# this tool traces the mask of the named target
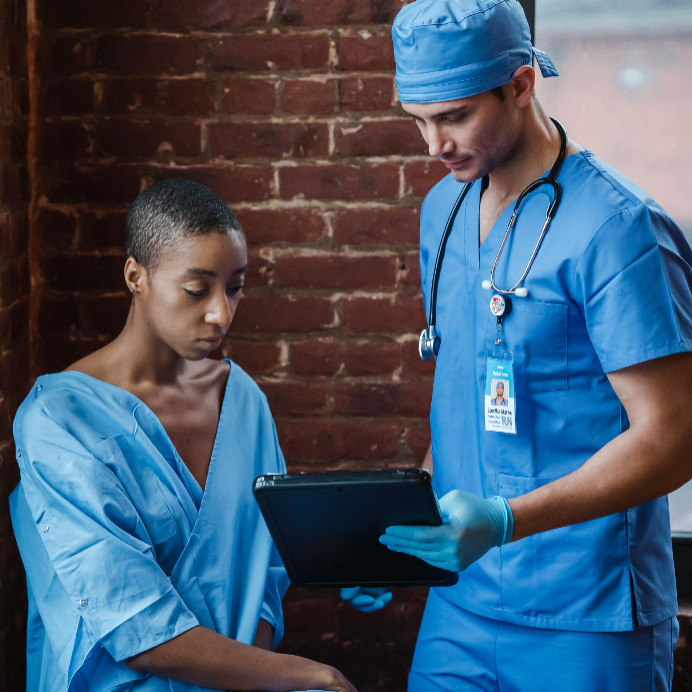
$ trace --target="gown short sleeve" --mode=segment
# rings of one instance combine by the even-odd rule
[[[15,437],[22,482],[15,498],[15,513],[29,513],[36,529],[33,544],[44,549],[21,555],[25,563],[43,562],[43,569],[27,569],[28,575],[37,575],[29,585],[42,620],[49,621],[63,612],[77,623],[76,633],[69,627],[48,627],[55,637],[67,640],[51,642],[53,650],[64,657],[61,667],[70,679],[96,647],[103,647],[115,661],[121,661],[163,642],[197,625],[197,620],[177,593],[166,574],[157,563],[152,539],[128,494],[103,452],[113,446],[101,444],[88,445],[57,419],[47,413],[45,408],[35,402],[22,408],[15,421]],[[16,525],[25,533],[31,529],[30,523],[18,521]]]

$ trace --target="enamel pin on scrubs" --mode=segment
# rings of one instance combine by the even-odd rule
[[[490,312],[496,317],[497,333],[494,340],[493,346],[487,359],[485,394],[485,429],[489,431],[516,434],[515,397],[512,358],[511,353],[503,349],[502,334],[502,326],[503,320],[511,310],[511,298],[498,293],[493,295],[490,301]]]

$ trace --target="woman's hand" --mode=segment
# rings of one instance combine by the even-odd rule
[[[330,675],[332,679],[327,683],[329,684],[323,686],[323,690],[331,692],[357,692],[356,688],[345,678],[341,672],[334,668],[326,666],[325,667],[330,669]]]

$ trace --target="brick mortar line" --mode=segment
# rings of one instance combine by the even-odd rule
[[[285,125],[325,124],[331,125],[358,126],[369,123],[387,123],[396,122],[409,123],[410,119],[393,113],[377,117],[362,117],[358,111],[352,115],[310,114],[301,115],[293,113],[277,114],[229,114],[222,112],[215,115],[167,115],[162,111],[141,111],[130,115],[119,112],[99,112],[88,114],[54,114],[45,116],[44,122],[48,124],[72,123],[98,124],[104,122],[124,122],[138,124],[153,123],[160,124],[175,123],[190,123],[205,126],[217,124],[262,124]],[[354,132],[361,127],[353,128]]]
[[[320,75],[337,80],[344,79],[393,78],[395,73],[387,71],[347,70],[327,65],[321,68],[291,68],[283,70],[238,70],[231,68],[214,68],[210,66],[201,71],[197,69],[193,71],[162,75],[158,72],[140,72],[123,74],[116,71],[104,72],[94,67],[74,72],[59,77],[44,79],[45,83],[60,83],[66,80],[84,81],[88,79],[118,81],[126,81],[147,80],[156,81],[198,79],[205,81],[212,81],[211,77],[216,76],[223,79],[233,78],[244,79],[264,79],[268,81],[286,78],[298,81],[320,81],[316,79],[308,79],[309,76]]]
[[[394,79],[394,71],[342,70],[327,67],[332,71],[316,73],[316,69],[302,68],[294,68],[272,72],[268,70],[236,70],[229,68],[215,68],[209,67],[208,71],[177,74],[171,74],[151,73],[152,76],[141,76],[146,73],[123,74],[110,72],[100,72],[96,70],[76,72],[60,77],[52,77],[46,75],[45,83],[61,83],[66,80],[84,80],[86,75],[103,75],[111,81],[135,81],[139,79],[151,79],[158,82],[173,81],[183,81],[192,78],[207,79],[210,73],[222,76],[226,74],[241,79],[263,78],[268,81],[281,79],[287,76],[291,78],[299,72],[297,81],[309,82],[314,81],[326,81],[330,79],[389,78]]]
[[[244,36],[304,36],[309,35],[328,38],[357,37],[365,41],[372,38],[391,38],[391,23],[326,25],[259,25],[239,27],[229,26],[217,29],[183,28],[158,28],[154,25],[148,26],[129,26],[52,27],[44,23],[41,27],[41,39],[62,38],[72,36],[97,41],[104,37],[133,37],[149,36],[175,39],[192,38],[203,40],[216,40],[227,37]]]
[[[419,211],[421,197],[411,199],[419,200],[417,204],[411,204],[403,205],[397,202],[393,203],[375,201],[313,200],[291,199],[283,200],[275,198],[261,202],[243,201],[230,204],[232,211],[280,211],[289,213],[294,212],[334,213],[359,211],[368,212],[406,210]],[[38,208],[45,211],[60,213],[67,216],[81,215],[110,216],[126,213],[130,206],[129,202],[118,206],[101,205],[97,203],[81,202],[42,202]],[[387,247],[391,247],[391,243],[386,243]],[[411,243],[402,243],[403,246]]]
[[[206,154],[202,153],[198,156],[179,156],[158,159],[144,158],[137,160],[126,157],[120,158],[116,155],[99,158],[65,159],[52,161],[58,167],[67,163],[74,164],[73,168],[77,170],[88,168],[109,168],[116,164],[124,168],[136,168],[147,167],[155,169],[170,170],[170,163],[187,168],[239,169],[260,168],[264,170],[288,168],[295,168],[306,165],[327,168],[339,165],[348,167],[359,168],[364,164],[373,166],[391,163],[404,165],[420,161],[433,162],[429,157],[403,154],[361,157],[353,156],[331,159],[318,156],[281,159],[270,159],[266,164],[267,157],[226,158],[218,156],[214,158],[207,154],[208,158],[199,160]]]
[[[360,259],[372,257],[385,258],[400,258],[401,252],[391,248],[383,252],[382,250],[346,250],[348,254],[335,252],[319,248],[310,248],[300,249],[296,251],[292,243],[289,247],[284,248],[282,247],[270,246],[272,253],[272,260],[276,260],[277,257],[294,256],[310,257],[317,259],[324,259],[332,257],[346,257],[356,259]]]

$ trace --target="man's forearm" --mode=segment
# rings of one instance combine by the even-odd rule
[[[582,467],[575,472],[524,495],[509,500],[514,520],[513,540],[518,540],[532,534],[605,516],[643,503],[670,492],[686,482],[690,475],[689,463],[684,465],[679,459],[661,459],[657,452],[650,453],[636,435],[627,431],[603,448]]]
[[[627,509],[671,492],[692,478],[689,436],[692,425],[691,409],[684,400],[692,385],[692,354],[682,354],[632,368],[609,376],[629,415],[631,427],[608,443],[575,472],[522,496],[509,499],[514,519],[513,541],[546,530],[590,520]]]

